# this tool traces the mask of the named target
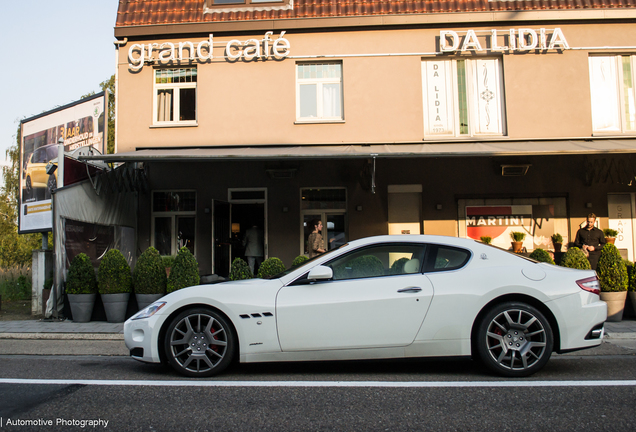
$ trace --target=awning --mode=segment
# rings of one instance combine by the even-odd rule
[[[409,157],[508,156],[624,153],[636,153],[636,139],[581,139],[575,140],[526,141],[502,141],[451,143],[380,144],[315,145],[221,147],[150,149],[141,149],[136,151],[104,155],[91,155],[79,156],[79,160],[97,160],[107,162],[139,162],[150,161],[173,162],[185,160],[249,160],[272,159],[301,159],[310,158],[323,159],[336,158]]]

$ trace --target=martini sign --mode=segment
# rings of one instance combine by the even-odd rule
[[[532,222],[532,205],[501,205],[499,206],[466,206],[466,237],[478,240],[483,236],[491,237],[493,245],[506,249],[511,248],[510,232],[523,232],[527,234],[531,232]],[[531,235],[526,235],[523,246],[529,249],[533,249],[533,240]]]

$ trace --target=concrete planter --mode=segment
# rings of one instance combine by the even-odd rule
[[[73,322],[90,322],[97,294],[67,294],[72,314]]]
[[[125,322],[127,306],[130,295],[129,293],[119,293],[117,294],[101,294],[101,297],[104,307],[106,313],[107,321],[111,323]]]
[[[164,296],[164,294],[139,294],[137,293],[135,294],[139,310],[141,310],[145,308],[156,301],[160,298]]]
[[[620,322],[622,319],[624,309],[627,296],[627,291],[622,291],[620,292],[601,292],[600,295],[601,300],[606,301],[608,310],[606,315],[608,315],[607,320],[609,322]]]

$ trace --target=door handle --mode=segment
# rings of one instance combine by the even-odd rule
[[[400,289],[396,292],[401,293],[413,293],[420,292],[423,290],[419,287],[410,287],[406,288]]]

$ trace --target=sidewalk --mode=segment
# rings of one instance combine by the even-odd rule
[[[123,340],[123,323],[110,323],[102,321],[96,321],[85,323],[76,323],[72,321],[55,321],[26,320],[22,321],[0,321],[0,339],[69,339],[92,340]],[[619,322],[605,322],[605,337],[612,339],[636,339],[636,320],[626,320]]]

